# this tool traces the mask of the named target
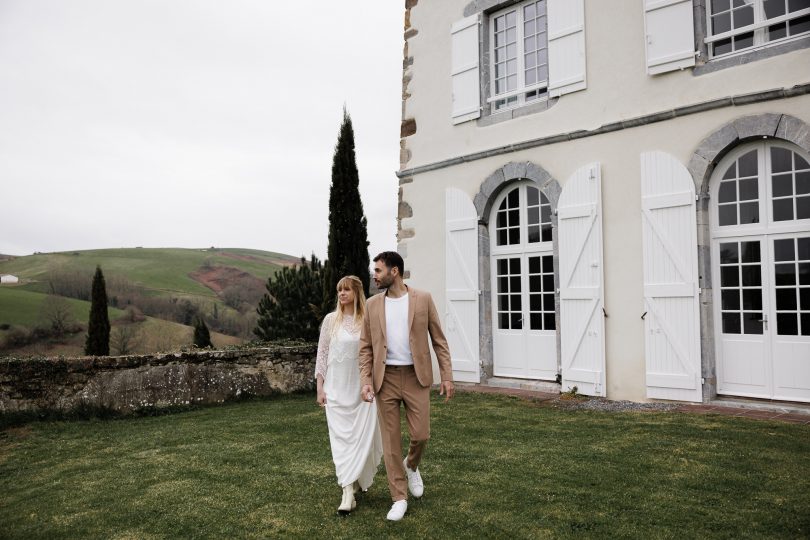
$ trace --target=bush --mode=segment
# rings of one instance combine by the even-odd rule
[[[33,338],[31,330],[25,327],[13,326],[7,334],[2,344],[2,349],[13,349],[27,346],[33,342]]]

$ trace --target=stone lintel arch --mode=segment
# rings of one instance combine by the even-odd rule
[[[473,201],[478,215],[479,224],[478,229],[479,239],[478,243],[479,285],[480,294],[479,309],[479,334],[481,370],[481,376],[483,380],[493,377],[493,337],[492,300],[490,262],[490,238],[488,226],[493,204],[500,193],[513,183],[522,180],[531,180],[550,202],[552,213],[552,237],[555,287],[556,291],[559,282],[558,267],[557,208],[562,186],[542,167],[531,162],[509,162],[496,170],[483,181]],[[559,295],[555,292],[557,360],[559,370],[560,358]]]
[[[756,115],[744,116],[727,123],[702,140],[690,158],[688,169],[694,181],[698,198],[696,206],[699,284],[701,291],[700,313],[701,325],[701,351],[702,375],[705,381],[703,388],[703,401],[714,400],[717,396],[716,367],[712,278],[710,211],[711,207],[709,199],[710,183],[715,168],[723,157],[740,144],[763,138],[778,139],[789,142],[810,153],[810,124],[788,114],[774,113],[764,113]]]

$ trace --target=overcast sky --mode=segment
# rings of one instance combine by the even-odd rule
[[[403,2],[390,0],[356,0],[300,2],[229,0],[0,0],[0,252],[12,255],[112,247],[244,247],[287,253],[326,256],[331,160],[345,102],[353,119],[362,199],[368,220],[371,254],[395,247],[401,80]]]

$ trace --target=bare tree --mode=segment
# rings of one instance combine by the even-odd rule
[[[118,355],[125,355],[133,353],[141,344],[141,334],[139,329],[133,325],[122,325],[115,327],[110,336],[110,345],[112,350]]]
[[[66,299],[60,296],[52,295],[48,295],[42,305],[40,315],[41,319],[45,321],[52,335],[57,338],[63,337],[71,328],[75,326],[75,319],[70,305]]]

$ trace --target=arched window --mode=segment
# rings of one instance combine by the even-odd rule
[[[717,341],[718,392],[757,397],[810,400],[810,371],[806,366],[810,361],[810,161],[805,153],[787,142],[761,141],[736,148],[719,162],[713,174],[710,195],[712,202],[711,216],[714,303]]]

